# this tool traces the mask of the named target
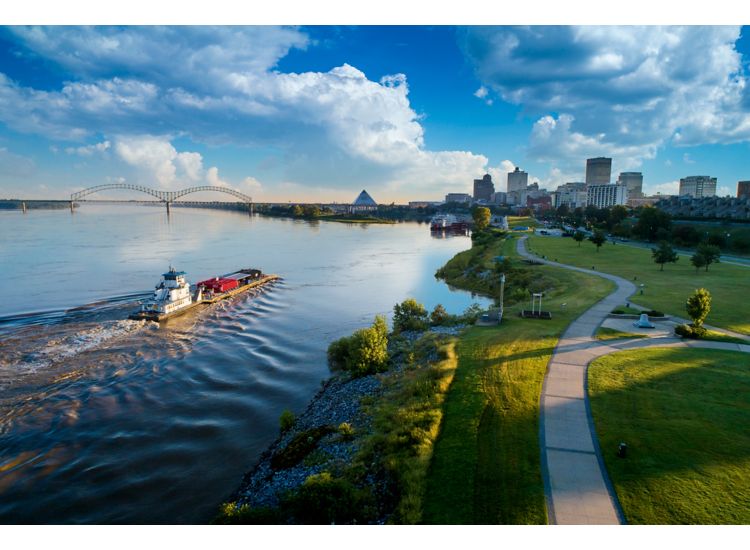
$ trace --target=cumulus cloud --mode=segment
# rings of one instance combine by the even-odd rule
[[[739,36],[739,27],[610,27],[545,27],[475,27],[462,30],[460,44],[482,84],[510,103],[520,105],[527,114],[539,117],[532,132],[530,148],[532,155],[538,159],[566,163],[579,162],[588,154],[621,157],[625,168],[636,167],[642,159],[652,158],[660,147],[667,143],[686,145],[750,140],[750,116],[746,108],[748,98],[747,81],[735,43]]]
[[[84,146],[74,147],[69,147],[65,149],[66,154],[77,155],[87,157],[93,156],[95,154],[102,154],[109,150],[111,146],[110,140],[106,140],[99,143]]]
[[[66,140],[83,140],[91,136],[142,136],[155,133],[188,137],[195,142],[269,148],[279,151],[284,180],[309,185],[345,187],[368,185],[397,190],[406,184],[417,193],[433,194],[486,171],[487,158],[468,151],[431,151],[426,148],[419,114],[410,105],[407,79],[404,74],[386,75],[374,81],[354,66],[344,64],[325,72],[284,73],[274,69],[277,63],[290,49],[307,47],[310,39],[298,29],[265,27],[237,28],[134,27],[118,28],[13,28],[16,38],[38,55],[54,61],[77,77],[56,90],[36,90],[0,75],[0,120],[14,129]],[[198,170],[198,159],[179,155],[165,143],[153,143],[154,149],[143,148],[127,139],[113,140],[116,154],[126,162],[140,164],[164,187],[183,177],[194,179],[207,176]]]

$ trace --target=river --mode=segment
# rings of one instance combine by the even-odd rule
[[[451,313],[460,313],[472,303],[487,303],[433,279],[435,270],[456,253],[471,246],[468,237],[434,238],[425,224],[362,225],[266,218],[236,212],[174,207],[169,218],[160,207],[85,204],[73,214],[63,211],[0,212],[0,519],[0,523],[206,523],[278,432],[278,417],[285,408],[300,413],[329,374],[325,355],[329,342],[371,323],[376,313],[389,315],[395,303],[412,296],[430,308],[441,302]],[[195,281],[248,266],[284,277],[273,286],[200,309],[161,324],[125,320],[171,263]]]

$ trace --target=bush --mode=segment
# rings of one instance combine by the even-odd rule
[[[385,319],[381,316],[376,316],[374,323],[371,327],[357,330],[349,337],[345,337],[331,343],[328,349],[328,359],[331,367],[345,370],[359,376],[380,372],[387,368],[389,361],[389,357],[387,349],[388,341],[388,329]]]
[[[354,429],[350,423],[346,422],[342,422],[338,427],[337,431],[344,440],[352,440],[354,437]]]
[[[297,523],[308,524],[342,524],[353,523],[365,508],[362,495],[352,483],[342,478],[335,478],[328,472],[321,473],[309,476],[296,492],[287,495],[283,500],[282,505],[291,511]]]
[[[688,324],[682,324],[675,327],[675,334],[682,337],[686,338],[697,339],[703,338],[706,334],[706,329],[701,326],[696,327],[692,325]]]
[[[287,409],[281,413],[279,420],[281,432],[285,432],[292,428],[296,420],[296,418],[293,412]]]
[[[301,461],[311,452],[315,449],[320,439],[334,431],[332,427],[326,425],[307,430],[294,436],[284,449],[282,449],[272,456],[270,462],[272,469],[276,470],[287,469],[293,467]]]
[[[256,525],[269,525],[281,523],[281,515],[278,509],[269,507],[264,507],[252,508],[247,505],[237,506],[236,503],[231,502],[222,504],[219,514],[212,521],[213,524],[233,524]]]
[[[645,312],[649,317],[665,317],[664,313],[658,310],[650,310]]]
[[[411,330],[416,331],[422,331],[426,329],[428,325],[428,313],[424,306],[416,301],[414,298],[408,298],[401,303],[394,306],[393,328],[395,332],[407,331]]]

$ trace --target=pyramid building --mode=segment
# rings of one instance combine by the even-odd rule
[[[374,200],[369,194],[366,190],[362,190],[362,191],[355,200],[350,207],[350,211],[353,213],[368,212],[373,211],[377,209],[377,204]]]

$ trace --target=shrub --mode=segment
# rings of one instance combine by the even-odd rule
[[[247,505],[237,506],[236,503],[231,502],[222,504],[219,514],[212,521],[213,524],[234,524],[257,525],[269,525],[281,523],[281,516],[278,509],[269,507],[264,507],[252,508]]]
[[[311,452],[315,449],[320,439],[334,431],[332,427],[326,425],[307,430],[294,436],[284,449],[282,449],[272,456],[270,461],[271,467],[275,470],[287,469],[293,467],[301,461]]]
[[[462,316],[462,320],[467,323],[474,323],[484,311],[482,307],[478,304],[474,303],[467,308],[464,312]]]
[[[711,309],[711,296],[708,290],[702,288],[696,289],[686,302],[686,310],[693,322],[693,327],[701,327]]]
[[[682,324],[675,327],[675,334],[682,337],[686,338],[699,339],[705,336],[707,331],[704,327],[700,326],[696,327],[692,325],[688,324]]]
[[[287,409],[281,413],[279,420],[281,432],[285,432],[292,428],[296,420],[296,418],[293,412]]]
[[[419,303],[413,298],[408,298],[401,303],[394,306],[393,329],[397,332],[412,330],[417,331],[421,331],[426,329],[428,324],[428,315],[427,311],[423,305]]]
[[[664,313],[658,310],[650,310],[645,312],[649,317],[665,317]]]
[[[342,422],[338,427],[337,431],[344,440],[350,440],[354,438],[354,429],[350,423],[346,422]]]
[[[342,524],[353,523],[366,507],[364,501],[362,493],[350,482],[342,478],[335,478],[328,472],[321,473],[309,476],[296,492],[288,494],[283,500],[282,505],[291,512],[297,523],[310,524]]]
[[[389,362],[389,357],[387,349],[388,341],[388,328],[384,317],[377,315],[371,327],[357,330],[349,337],[345,337],[331,343],[328,349],[328,359],[332,368],[338,368],[351,372],[357,376],[361,376],[385,370]]]

